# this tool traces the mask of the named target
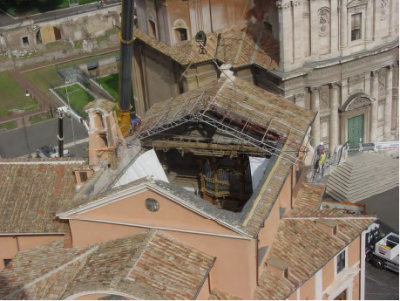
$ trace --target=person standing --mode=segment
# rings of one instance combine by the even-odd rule
[[[321,155],[320,155],[318,163],[319,163],[319,172],[321,175],[322,178],[324,175],[324,170],[326,158],[325,150],[323,148],[321,151]]]
[[[322,149],[325,153],[326,151],[326,149],[323,142],[320,142],[316,149],[315,148],[316,154],[318,156],[316,156],[314,164],[314,169],[317,170],[319,165],[319,160],[321,155]]]

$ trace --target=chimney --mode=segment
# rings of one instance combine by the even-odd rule
[[[288,278],[289,270],[289,264],[275,257],[271,257],[267,262],[267,270],[271,271],[273,274],[281,278]]]
[[[230,70],[232,67],[232,65],[228,64],[223,64],[220,68],[221,72],[220,77],[220,79],[226,79],[235,80],[234,72]]]
[[[338,229],[338,224],[337,220],[331,219],[319,219],[315,221],[316,225],[326,233],[332,236],[336,236]]]

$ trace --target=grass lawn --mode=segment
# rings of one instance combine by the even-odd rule
[[[52,117],[49,113],[47,113],[44,115],[42,114],[31,117],[30,120],[31,124],[33,124],[43,121],[53,118]]]
[[[73,84],[66,87],[54,89],[61,94],[63,99],[67,102],[67,96],[68,94],[70,104],[73,109],[84,118],[88,118],[87,117],[86,111],[85,113],[83,109],[85,107],[87,103],[94,100],[94,97],[90,94],[78,84]]]
[[[106,76],[97,78],[96,80],[109,94],[115,98],[115,100],[118,100],[118,94],[119,78],[119,74],[117,73],[118,74],[113,74]]]
[[[28,79],[39,89],[50,97],[52,95],[49,90],[50,86],[50,82],[56,86],[63,84],[61,77],[57,74],[57,68],[61,69],[85,63],[97,61],[101,59],[113,56],[119,55],[119,51],[109,53],[105,54],[86,58],[72,61],[67,63],[61,64],[56,67],[55,65],[49,67],[43,68],[28,72],[24,73],[24,76]]]
[[[3,129],[9,130],[12,129],[17,128],[17,122],[15,121],[11,121],[6,123],[0,124],[0,130]]]
[[[9,110],[22,108],[27,111],[34,110],[40,107],[29,97],[25,97],[25,92],[8,72],[1,72],[0,75],[0,117],[8,115]]]

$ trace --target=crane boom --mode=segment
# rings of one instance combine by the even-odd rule
[[[130,128],[130,116],[132,93],[132,82],[131,78],[132,74],[133,34],[133,16],[134,0],[122,0],[122,7],[121,11],[122,15],[121,26],[121,31],[119,35],[120,41],[120,55],[121,57],[120,62],[119,85],[119,97],[117,107],[117,112],[118,124],[124,137],[127,136]]]

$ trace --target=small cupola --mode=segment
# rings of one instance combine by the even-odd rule
[[[271,257],[267,262],[267,270],[271,271],[272,273],[281,278],[286,278],[287,280],[289,273],[289,264],[286,262],[279,259],[275,257]]]
[[[319,219],[315,221],[315,224],[326,233],[330,235],[335,236],[337,235],[338,228],[338,224],[337,220],[331,219]]]

